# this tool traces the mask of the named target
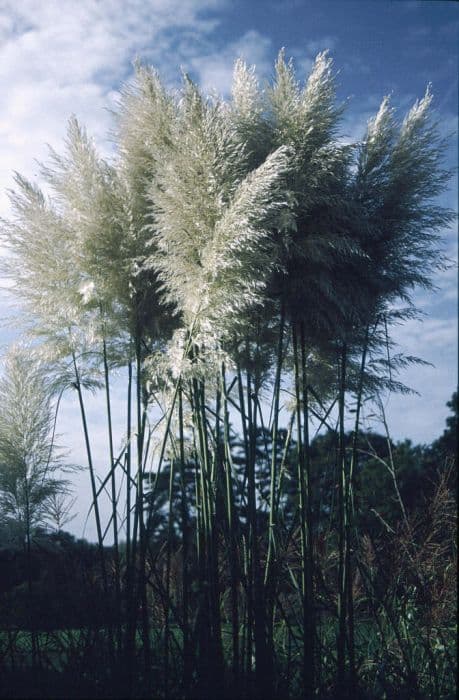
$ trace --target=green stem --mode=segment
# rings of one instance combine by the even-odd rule
[[[253,605],[255,648],[256,678],[256,692],[262,698],[266,697],[270,688],[270,676],[272,669],[267,659],[264,595],[259,549],[256,501],[256,476],[255,472],[256,460],[257,414],[257,388],[252,381],[251,373],[247,369],[247,405],[249,448],[248,495],[249,531],[249,561],[251,565],[251,575],[253,583]],[[247,344],[247,355],[249,355],[248,342]]]
[[[270,504],[269,517],[268,550],[265,571],[264,586],[270,585],[270,580],[272,565],[272,559],[275,553],[276,545],[275,540],[276,506],[277,466],[277,446],[278,436],[279,414],[281,376],[283,356],[284,313],[282,307],[280,326],[276,370],[276,374],[274,388],[274,403],[272,433],[272,448],[270,478]]]
[[[354,521],[354,477],[358,464],[358,440],[363,392],[365,367],[368,348],[369,330],[367,325],[362,353],[357,394],[357,401],[352,446],[347,492],[345,498],[347,514],[346,519],[346,560],[345,564],[348,617],[349,677],[349,687],[351,696],[355,696],[357,689],[357,675],[355,659],[355,640],[354,617],[353,581],[352,540],[352,532]]]
[[[307,634],[305,653],[307,660],[307,668],[306,672],[307,684],[305,689],[306,695],[313,696],[315,681],[315,639],[316,635],[314,601],[314,568],[313,533],[310,450],[309,425],[309,399],[304,324],[301,322],[300,334],[301,346],[302,383],[303,413],[303,447],[304,467],[303,471],[305,506],[305,562],[306,612],[305,619]]]
[[[229,552],[231,584],[231,611],[232,633],[232,667],[235,687],[237,690],[239,683],[239,617],[238,594],[238,574],[237,537],[237,529],[233,495],[232,476],[232,463],[229,430],[229,417],[225,369],[225,365],[222,363],[222,377],[224,441],[226,476],[226,501],[228,528],[228,534],[230,545]]]
[[[345,500],[347,477],[345,446],[345,430],[344,421],[347,349],[344,342],[341,351],[339,378],[339,444],[338,467],[339,472],[338,485],[338,519],[339,543],[338,590],[338,626],[337,649],[337,675],[338,691],[344,697],[346,693],[345,680],[345,654],[347,610],[346,589],[346,539],[345,535],[346,527],[346,519]]]
[[[86,414],[81,385],[80,376],[75,354],[72,350],[72,359],[75,376],[75,381],[74,385],[77,392],[80,410],[90,478],[92,496],[96,525],[103,588],[106,599],[108,599],[109,594],[107,573],[104,549],[103,544],[103,537],[98,500],[94,466],[92,456]],[[113,651],[113,638],[111,625],[109,625],[109,649],[110,663],[113,670],[115,666]]]
[[[116,623],[118,651],[121,650],[121,596],[120,571],[119,550],[118,537],[117,500],[115,470],[116,467],[114,454],[112,420],[108,363],[106,342],[104,338],[103,343],[103,358],[107,414],[111,479],[111,492],[112,516],[114,547],[115,590]]]
[[[181,491],[182,547],[182,606],[183,628],[183,689],[185,698],[189,693],[191,678],[191,671],[192,655],[190,642],[189,617],[189,573],[188,569],[189,549],[189,517],[186,499],[186,485],[185,462],[184,439],[183,402],[182,380],[180,380],[178,396],[179,430],[180,469]]]
[[[306,501],[304,473],[304,452],[302,424],[301,397],[301,387],[299,367],[298,342],[296,327],[292,325],[292,334],[294,358],[295,392],[298,451],[297,466],[300,527],[301,555],[301,589],[303,621],[303,679],[305,696],[308,697],[311,681],[310,672],[309,635],[309,619],[308,592],[306,575],[307,571],[307,535],[306,512]]]
[[[194,422],[198,432],[200,500],[202,507],[200,522],[199,550],[200,554],[199,568],[200,582],[200,600],[198,614],[198,625],[200,641],[199,656],[199,679],[201,686],[201,691],[204,695],[210,691],[212,677],[215,670],[215,659],[213,615],[214,608],[213,601],[211,526],[209,468],[209,456],[205,426],[205,416],[203,412],[203,390],[197,379],[193,378],[192,382],[193,392]]]
[[[133,600],[134,590],[133,592],[135,564],[132,545],[131,518],[131,490],[132,486],[131,467],[132,462],[131,457],[132,453],[131,446],[132,416],[132,382],[133,376],[131,360],[128,364],[127,410],[127,438],[125,462],[126,470],[126,583],[126,597],[127,627],[125,645],[125,650],[127,675],[127,691],[129,694],[132,684],[134,644],[132,639],[134,635],[131,629],[134,616],[133,609],[134,604]]]
[[[108,592],[107,576],[103,546],[103,539],[96,485],[95,474],[89,437],[85,407],[81,388],[80,377],[75,355],[73,352],[72,357],[75,375],[75,386],[78,397],[82,422],[90,479],[97,534],[104,590],[106,596]]]
[[[253,583],[252,566],[250,554],[250,521],[248,515],[246,533],[247,540],[246,555],[246,590],[247,594],[246,615],[246,624],[243,629],[246,633],[246,658],[245,662],[246,678],[250,677],[252,670],[252,649],[253,627]],[[241,371],[239,366],[237,370],[239,401],[241,412],[241,420],[242,426],[246,468],[244,476],[244,482],[247,482],[250,468],[250,457],[247,413],[245,409],[244,390]]]
[[[173,528],[172,510],[173,508],[173,485],[175,458],[170,459],[170,466],[169,489],[168,493],[169,501],[168,530],[166,556],[166,585],[165,608],[165,623],[164,646],[164,676],[165,698],[169,698],[169,639],[170,627],[169,623],[170,603],[170,588],[171,552]]]

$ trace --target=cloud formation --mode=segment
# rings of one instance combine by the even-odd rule
[[[217,50],[192,57],[190,62],[192,67],[199,77],[199,82],[204,91],[216,90],[218,94],[228,95],[230,91],[234,61],[238,58],[242,58],[250,65],[256,66],[258,76],[267,77],[271,69],[270,54],[272,48],[270,39],[255,30],[249,30],[237,40],[229,43],[223,50]]]
[[[67,119],[73,112],[85,124],[98,143],[107,149],[106,133],[111,121],[107,107],[112,101],[120,82],[129,76],[135,56],[139,56],[157,65],[168,80],[180,63],[188,63],[208,40],[218,23],[211,13],[224,8],[224,0],[103,0],[23,0],[19,3],[8,0],[1,2],[0,41],[0,148],[2,155],[0,170],[0,215],[9,209],[4,187],[11,186],[11,174],[14,169],[32,177],[38,172],[34,160],[46,158],[46,143],[59,144],[64,134]],[[194,42],[185,38],[191,35],[195,38]]]

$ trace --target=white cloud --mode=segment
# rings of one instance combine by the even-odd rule
[[[455,317],[439,317],[427,316],[420,320],[412,319],[392,328],[391,336],[397,344],[393,352],[402,352],[406,355],[416,356],[431,364],[427,366],[414,365],[404,370],[398,378],[419,395],[402,395],[392,394],[387,401],[387,414],[390,419],[390,429],[394,438],[402,439],[408,436],[417,443],[428,443],[439,436],[442,432],[448,411],[446,404],[457,385],[457,321]],[[430,294],[424,296],[423,304],[418,304],[423,311],[428,312],[429,306],[435,303],[436,295]],[[415,301],[419,303],[420,295]]]
[[[317,54],[323,51],[328,50],[332,51],[336,46],[337,42],[337,38],[332,36],[323,36],[312,40],[306,41],[304,45],[294,47],[287,50],[287,57],[291,55],[294,60],[297,78],[300,82],[306,80],[313,66]]]
[[[218,94],[226,95],[230,92],[234,62],[237,58],[241,57],[250,65],[256,66],[258,76],[264,78],[268,76],[271,66],[269,59],[269,54],[271,50],[271,41],[257,31],[249,29],[240,39],[227,45],[223,51],[215,51],[202,55],[193,57],[190,62],[191,67],[197,72],[199,81],[204,91],[216,90]]]
[[[409,13],[414,12],[415,12],[421,8],[424,3],[420,0],[404,0],[404,2],[402,2],[398,3],[398,7],[404,11]]]
[[[310,54],[314,55],[322,51],[327,50],[332,50],[336,47],[337,41],[336,37],[330,36],[326,36],[311,40],[306,42],[306,51]]]
[[[416,41],[418,40],[422,40],[426,39],[431,36],[432,32],[432,27],[425,25],[419,25],[417,26],[411,26],[408,30],[407,35],[407,39]]]
[[[426,357],[422,358],[435,364],[439,353],[444,353],[453,348],[457,332],[457,325],[452,319],[430,318],[426,318],[422,320],[411,320],[405,321],[399,331],[394,334],[395,339],[406,348],[406,352],[414,354],[419,353],[420,348],[425,348]]]
[[[0,148],[2,155],[0,170],[0,214],[8,210],[5,188],[12,185],[11,173],[13,169],[32,177],[36,174],[35,158],[46,158],[46,142],[57,146],[63,137],[68,117],[74,112],[86,125],[98,143],[107,149],[106,134],[110,119],[106,107],[111,93],[130,72],[132,61],[137,54],[153,62],[168,76],[186,56],[187,45],[179,41],[181,34],[192,33],[203,40],[215,29],[216,21],[207,13],[223,7],[224,0],[106,0],[23,0],[19,3],[3,0],[0,39]],[[177,46],[182,46],[184,56],[176,55]]]
[[[452,301],[457,303],[458,295],[458,276],[457,255],[457,251],[455,251],[456,255],[456,261],[446,270],[438,274],[437,283],[439,287],[439,297],[441,302],[450,302]]]

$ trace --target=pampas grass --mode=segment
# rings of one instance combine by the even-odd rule
[[[125,660],[122,686],[127,695],[135,695],[139,673],[146,690],[161,696],[210,697],[228,690],[249,697],[268,697],[273,687],[281,688],[276,630],[281,624],[288,649],[287,693],[295,681],[303,697],[317,696],[323,674],[317,616],[317,538],[321,526],[314,514],[310,432],[315,420],[327,425],[333,405],[338,405],[336,657],[332,660],[338,697],[356,697],[359,682],[354,643],[353,573],[355,569],[353,489],[361,404],[381,387],[401,388],[392,373],[415,358],[390,357],[390,322],[413,314],[412,291],[416,286],[430,287],[432,275],[444,262],[438,255],[439,232],[453,217],[434,198],[445,189],[449,174],[441,167],[444,145],[430,116],[432,96],[429,88],[400,124],[387,97],[359,143],[343,146],[338,133],[343,106],[336,104],[334,66],[327,52],[319,54],[304,84],[297,77],[293,64],[280,51],[271,84],[261,90],[254,69],[237,60],[230,100],[205,96],[186,75],[180,92],[169,92],[153,69],[137,64],[132,81],[123,88],[116,111],[115,156],[109,161],[102,158],[83,128],[71,118],[63,154],[52,151],[42,171],[50,191],[49,198],[18,174],[12,198],[13,219],[2,224],[2,236],[11,251],[6,266],[24,310],[28,330],[41,346],[56,386],[75,388],[80,407],[106,593],[110,586],[104,558],[104,534],[110,526],[114,542],[115,624],[108,634],[112,672]],[[102,524],[84,400],[84,388],[104,388],[107,423],[107,473],[112,509],[109,525]],[[168,529],[165,544],[165,586],[158,585],[160,555],[152,550],[156,492],[164,460],[170,460]],[[114,455],[111,386],[113,371],[125,368],[128,378],[126,439],[120,456]],[[349,464],[344,444],[346,412],[351,395],[357,399],[352,456]],[[242,436],[242,482],[236,475],[232,424],[239,424]],[[180,476],[180,534],[173,530],[174,468]],[[268,496],[263,495],[257,471],[260,449],[269,468]],[[152,640],[161,631],[162,678],[153,670],[158,656]],[[224,637],[226,604],[230,606],[231,651],[228,656]],[[171,581],[180,538],[181,573],[178,589]],[[159,630],[151,611],[164,602],[163,630]],[[195,490],[192,504],[185,471],[193,463]],[[180,658],[180,682],[172,682],[171,660]],[[292,438],[297,446],[294,469],[286,464]],[[286,585],[294,612],[284,610]],[[271,433],[272,444],[260,446],[260,436]],[[228,604],[223,590],[227,569],[229,585]],[[292,644],[297,657],[292,681]],[[150,425],[153,406],[160,417]],[[288,394],[290,419],[284,421]],[[288,518],[281,504],[290,501]],[[124,556],[118,544],[126,537]],[[122,504],[120,482],[126,483]],[[406,310],[393,310],[402,301]]]

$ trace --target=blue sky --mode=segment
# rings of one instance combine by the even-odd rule
[[[431,82],[442,134],[457,130],[459,7],[457,2],[397,0],[286,0],[279,2],[228,0],[20,0],[0,0],[0,216],[8,217],[9,207],[5,189],[11,186],[13,169],[33,179],[37,176],[36,160],[46,159],[46,142],[59,150],[68,118],[73,112],[85,124],[104,153],[109,154],[111,146],[106,134],[111,125],[110,111],[122,82],[130,77],[135,56],[154,64],[170,85],[178,84],[181,66],[206,89],[228,95],[233,61],[239,56],[256,65],[261,79],[269,79],[277,52],[282,47],[294,58],[300,79],[306,75],[318,50],[330,49],[338,72],[338,98],[348,101],[342,131],[346,139],[358,139],[385,94],[389,94],[402,115]],[[429,442],[441,433],[447,413],[445,405],[457,383],[457,272],[454,267],[436,277],[437,294],[418,293],[416,299],[425,316],[423,322],[411,321],[393,333],[403,352],[421,356],[436,366],[408,370],[400,379],[421,393],[421,397],[392,396],[387,403],[388,423],[395,438],[411,437],[416,442]],[[81,437],[71,428],[77,418],[71,402],[65,404],[59,426],[63,443],[70,446],[76,456],[81,455]],[[1,315],[5,320],[0,332],[0,354],[17,335],[16,326],[8,320],[16,308],[6,291],[0,292]],[[455,226],[444,232],[444,248],[452,259],[457,259],[457,231]],[[94,438],[102,453],[106,445],[96,403],[93,410]],[[457,209],[457,175],[442,200],[445,205]],[[457,169],[457,137],[452,138],[446,164]],[[74,527],[77,533],[83,520],[79,516]]]

